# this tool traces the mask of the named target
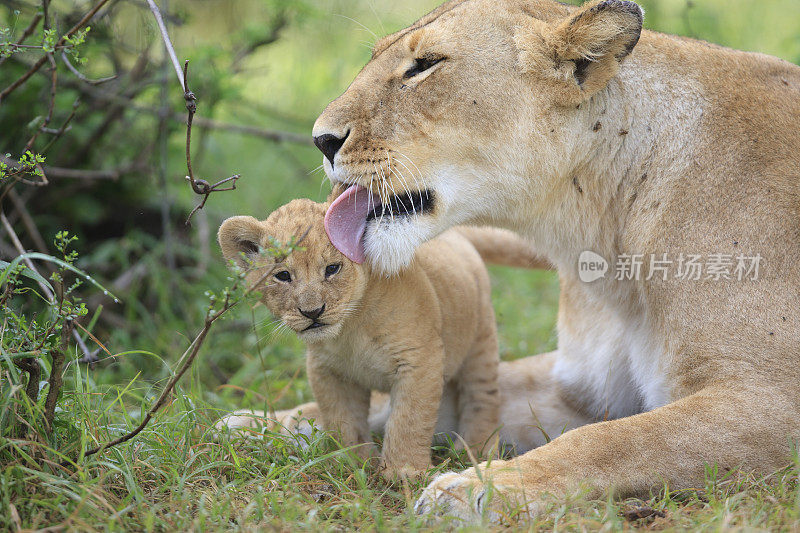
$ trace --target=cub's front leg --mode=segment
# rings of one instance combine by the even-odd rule
[[[431,445],[443,391],[443,348],[439,346],[432,350],[429,348],[405,352],[402,359],[396,362],[396,377],[391,389],[390,398],[391,411],[386,426],[382,456],[385,476],[390,478],[414,476],[430,465]]]
[[[333,432],[343,447],[353,447],[356,454],[364,460],[378,455],[371,438],[368,422],[370,399],[370,391],[354,383],[342,379],[327,367],[321,364],[310,352],[307,357],[307,372],[309,381],[319,409],[323,429]]]

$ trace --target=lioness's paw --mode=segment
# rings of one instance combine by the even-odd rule
[[[449,472],[438,476],[426,487],[414,507],[416,514],[424,515],[428,523],[451,518],[463,523],[472,524],[486,522],[511,526],[526,522],[539,513],[539,504],[528,501],[521,487],[517,487],[514,479],[498,468],[488,469],[485,463],[479,466],[483,474],[480,479],[473,468],[460,473]],[[504,463],[498,460],[494,465],[500,466]],[[492,474],[501,477],[492,480]]]
[[[425,515],[428,523],[447,518],[453,518],[465,523],[480,523],[484,517],[493,522],[498,523],[500,516],[492,511],[485,512],[487,489],[474,474],[450,472],[438,475],[424,490],[414,507],[415,513],[419,515]]]

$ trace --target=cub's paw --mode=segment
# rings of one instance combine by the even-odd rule
[[[416,480],[424,473],[425,468],[420,469],[409,466],[391,467],[384,464],[379,465],[381,475],[386,481],[395,482],[403,480]]]
[[[392,456],[387,456],[385,450],[379,464],[380,472],[383,478],[389,481],[412,480],[418,479],[429,468],[430,464],[429,456],[425,455],[416,457],[409,457],[399,458]]]

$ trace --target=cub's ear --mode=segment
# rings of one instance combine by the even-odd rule
[[[247,264],[242,255],[254,257],[258,255],[264,229],[261,223],[252,216],[235,216],[224,221],[218,230],[218,241],[222,250],[223,256],[227,262],[234,261],[240,268],[246,268]]]
[[[644,12],[636,2],[622,0],[595,0],[586,4],[555,27],[542,28],[542,41],[537,47],[551,62],[548,68],[555,69],[554,75],[562,85],[561,90],[562,103],[566,105],[581,103],[603,88],[619,72],[619,64],[633,49],[641,35]],[[546,68],[539,56],[535,69]]]

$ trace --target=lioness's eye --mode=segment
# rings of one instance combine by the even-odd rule
[[[341,264],[331,264],[326,267],[325,272],[325,277],[328,278],[338,273],[341,267]]]
[[[415,59],[414,65],[405,72],[404,77],[406,78],[410,78],[427,70],[445,59],[443,56],[426,56]]]
[[[280,281],[285,282],[290,282],[291,280],[291,276],[289,272],[287,271],[280,271],[274,275],[274,278]]]

